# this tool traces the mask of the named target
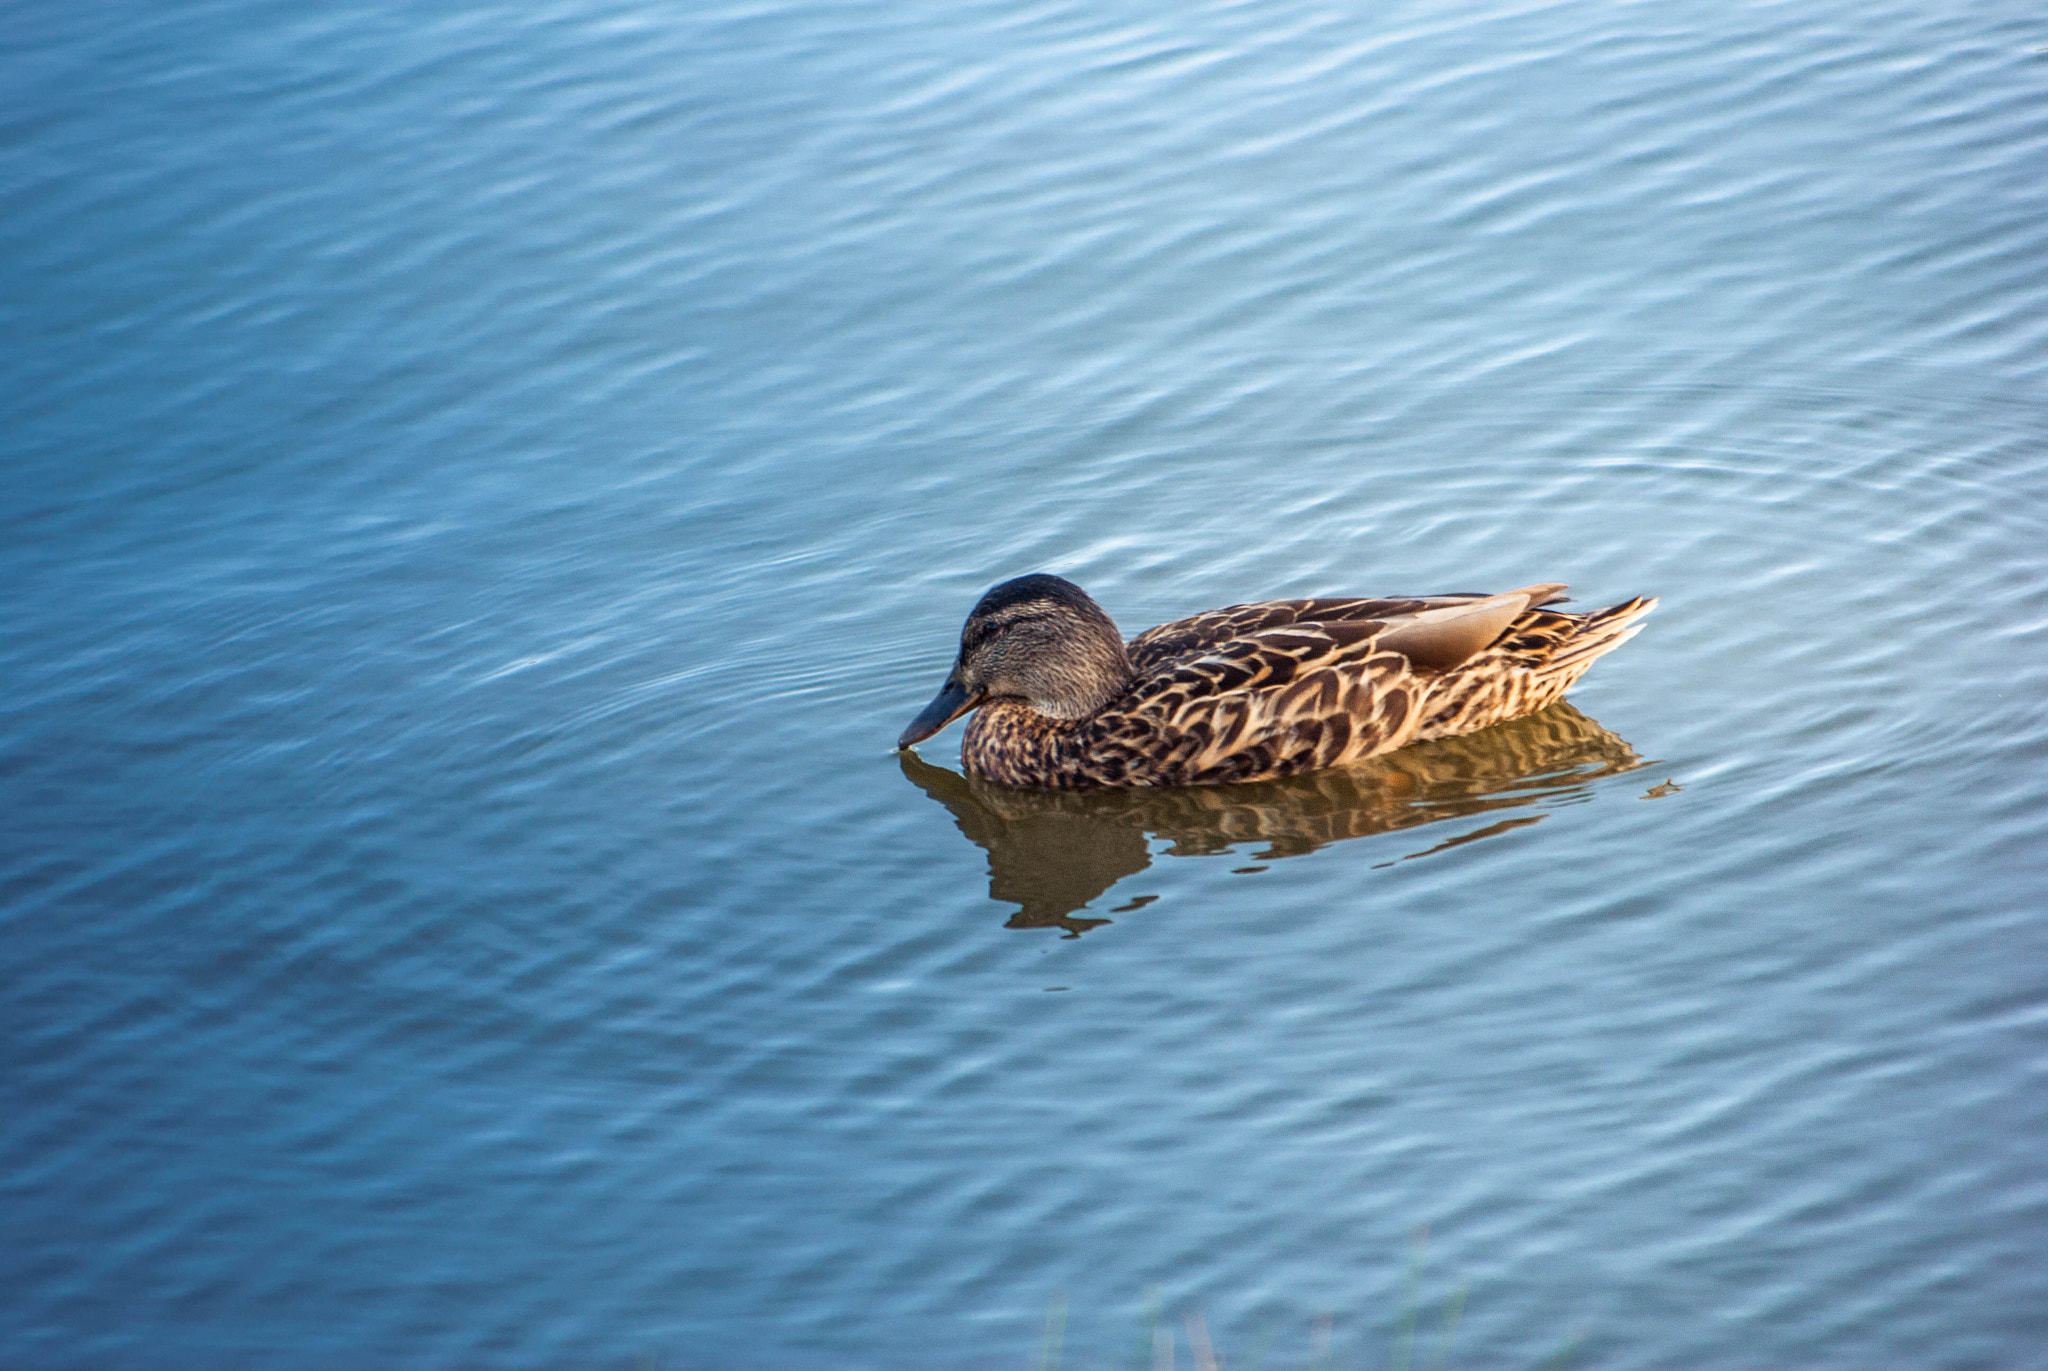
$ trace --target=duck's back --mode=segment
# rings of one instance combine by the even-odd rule
[[[1132,666],[1141,675],[1185,655],[1220,646],[1257,630],[1303,624],[1390,621],[1431,609],[1486,599],[1479,593],[1456,593],[1422,597],[1372,598],[1312,598],[1276,600],[1230,606],[1160,625],[1131,640],[1126,647]]]

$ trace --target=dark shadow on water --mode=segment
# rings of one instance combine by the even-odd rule
[[[988,853],[991,898],[1020,905],[1007,928],[1062,928],[1072,937],[1111,920],[1071,917],[1120,881],[1149,867],[1152,855],[1148,835],[1169,843],[1166,855],[1193,856],[1231,853],[1244,844],[1264,844],[1249,860],[1261,863],[1310,853],[1330,843],[1496,811],[1544,807],[1545,812],[1511,816],[1395,860],[1427,856],[1538,822],[1557,804],[1581,796],[1591,781],[1648,765],[1628,744],[1565,702],[1535,715],[1464,737],[1417,745],[1352,766],[1257,784],[1181,789],[1072,792],[1019,791],[991,785],[927,763],[910,751],[899,754],[905,776],[948,809],[962,833]],[[1154,897],[1141,897],[1111,913],[1142,906]]]

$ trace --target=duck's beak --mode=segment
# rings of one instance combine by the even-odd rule
[[[898,741],[899,751],[936,734],[955,719],[980,705],[986,697],[981,694],[970,695],[955,677],[949,676],[943,688],[902,733]]]

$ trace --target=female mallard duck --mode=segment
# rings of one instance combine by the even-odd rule
[[[1198,785],[1259,780],[1323,768],[1426,740],[1463,734],[1534,712],[1560,698],[1595,659],[1629,639],[1657,601],[1640,597],[1583,615],[1538,608],[1563,599],[1561,584],[1540,584],[1497,595],[1457,594],[1391,599],[1297,599],[1233,606],[1165,624],[1124,643],[1109,616],[1077,585],[1038,573],[1002,583],[986,593],[965,622],[957,661],[940,692],[899,737],[899,749],[930,737],[962,714],[980,707],[965,736],[961,758],[968,773],[999,784],[1043,788]]]

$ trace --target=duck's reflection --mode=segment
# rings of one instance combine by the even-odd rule
[[[1599,778],[1646,765],[1629,744],[1563,702],[1531,716],[1463,737],[1416,745],[1355,765],[1275,781],[1220,787],[1060,792],[1023,791],[988,785],[904,752],[899,756],[906,777],[949,809],[962,833],[988,852],[991,898],[1023,906],[1006,924],[1012,928],[1060,927],[1073,937],[1110,920],[1071,916],[1150,863],[1149,834],[1169,842],[1168,855],[1215,855],[1252,842],[1266,845],[1250,859],[1259,862],[1306,854],[1329,843],[1493,811],[1552,806]],[[1545,815],[1514,815],[1407,856],[1420,857],[1533,823]]]

